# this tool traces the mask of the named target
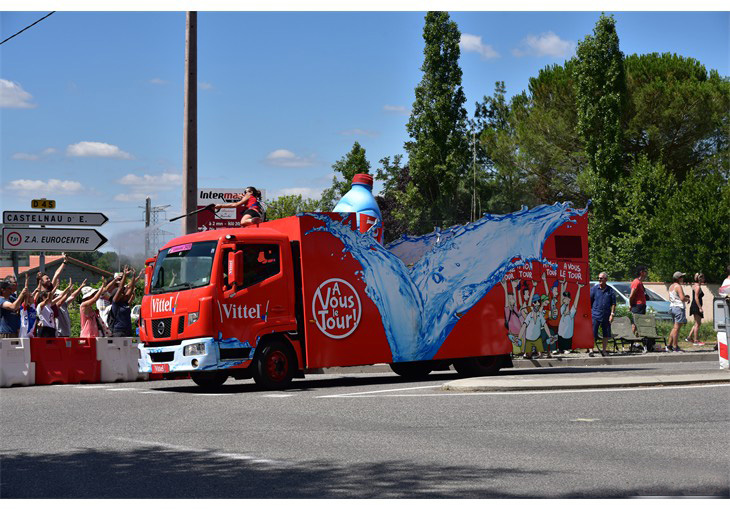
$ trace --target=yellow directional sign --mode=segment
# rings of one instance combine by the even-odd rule
[[[45,199],[33,199],[31,202],[31,208],[38,209],[55,209],[56,205],[55,200],[50,200],[43,198]]]

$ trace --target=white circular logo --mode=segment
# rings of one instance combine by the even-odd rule
[[[312,303],[312,312],[317,326],[322,333],[333,339],[340,339],[349,336],[358,326],[362,313],[361,302],[357,292],[351,284],[341,279],[333,278],[325,281],[315,291]]]

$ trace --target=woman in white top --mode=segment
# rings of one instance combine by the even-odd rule
[[[689,302],[690,298],[683,291],[682,285],[685,274],[678,271],[673,274],[673,282],[669,289],[670,311],[674,320],[674,324],[668,339],[667,349],[668,353],[672,351],[679,352],[683,351],[678,346],[678,341],[679,331],[683,324],[687,323],[685,311],[685,303]]]

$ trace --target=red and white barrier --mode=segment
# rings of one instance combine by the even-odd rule
[[[35,365],[31,360],[31,351],[29,339],[13,338],[7,339],[0,339],[0,387],[22,386],[35,385]]]
[[[722,369],[726,369],[730,368],[730,363],[728,357],[728,349],[727,332],[723,331],[717,333],[718,348],[718,352],[720,367]]]

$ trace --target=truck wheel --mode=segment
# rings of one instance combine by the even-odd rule
[[[254,366],[253,377],[256,383],[264,389],[275,390],[283,389],[287,387],[291,381],[297,368],[296,363],[296,358],[290,346],[285,342],[278,339],[274,339],[264,345],[260,351],[257,351],[253,364]]]
[[[483,357],[467,358],[455,360],[453,364],[455,369],[460,375],[468,377],[488,376],[493,375],[499,372],[503,365],[503,356],[481,356]]]
[[[223,385],[228,378],[228,374],[223,371],[213,371],[211,372],[192,372],[191,375],[192,380],[200,387],[206,389],[216,389]]]
[[[433,369],[433,364],[429,362],[401,362],[399,363],[391,363],[390,366],[393,371],[400,376],[407,379],[419,379],[428,375]]]

